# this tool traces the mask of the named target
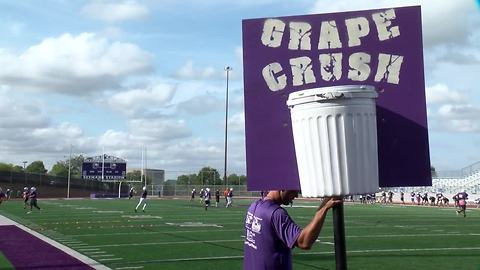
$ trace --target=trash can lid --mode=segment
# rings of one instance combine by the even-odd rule
[[[332,101],[340,99],[349,98],[377,98],[378,94],[376,91],[374,86],[364,85],[343,85],[341,86],[335,86],[309,89],[290,93],[287,102],[287,106],[295,106],[295,105],[313,102]]]

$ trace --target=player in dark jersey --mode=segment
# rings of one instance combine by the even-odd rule
[[[196,193],[196,189],[194,187],[191,192],[191,197],[190,201],[193,201],[195,198]]]
[[[142,194],[139,200],[139,202],[135,208],[135,212],[137,212],[138,207],[143,203],[144,204],[142,210],[144,213],[145,211],[145,210],[147,203],[147,193],[148,193],[145,185],[143,188],[143,190]]]
[[[215,202],[217,208],[220,200],[220,192],[218,188],[215,192]]]
[[[459,209],[457,211],[457,215],[461,213],[463,213],[463,216],[466,217],[466,207],[467,203],[466,202],[468,198],[468,195],[465,190],[464,191],[459,193],[456,195],[458,199],[458,205]]]
[[[135,191],[133,186],[132,186],[129,191],[128,198],[129,199],[131,199],[132,198]]]
[[[405,204],[404,193],[402,190],[400,194],[400,199],[402,204]]]
[[[3,200],[4,200],[6,196],[3,191],[1,187],[0,188],[0,204],[1,204]]]
[[[41,209],[37,204],[37,191],[35,187],[31,187],[29,195],[30,205],[30,211],[27,212],[27,214],[31,213],[33,207],[37,208],[38,210],[42,210]]]

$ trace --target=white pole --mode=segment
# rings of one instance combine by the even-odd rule
[[[119,184],[118,194],[118,198],[121,198],[121,187],[122,181],[120,181]]]
[[[141,175],[140,182],[143,182],[144,180],[143,181],[144,177],[144,146],[142,146],[141,157],[142,157],[141,168]]]
[[[145,157],[145,167],[144,165],[145,173],[144,175],[145,179],[145,186],[147,186],[147,149],[144,145]]]
[[[105,149],[103,146],[102,155],[102,179],[100,180],[104,181],[104,173],[105,157]]]
[[[70,188],[71,172],[71,161],[72,149],[72,145],[70,145],[69,163],[68,171],[68,175],[67,190],[67,198],[70,198]]]

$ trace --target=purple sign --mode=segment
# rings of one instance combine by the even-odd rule
[[[289,109],[286,104],[289,93],[312,88],[346,85],[374,85],[379,93],[377,101],[377,126],[379,181],[381,187],[412,186],[431,186],[431,179],[424,79],[420,6],[324,14],[243,20],[243,45],[247,172],[249,190],[300,189]]]
[[[126,164],[125,160],[111,156],[106,155],[102,156],[90,157],[85,159],[82,165],[82,179],[108,180],[122,180],[126,179]]]

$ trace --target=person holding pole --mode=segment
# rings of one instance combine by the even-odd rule
[[[265,198],[256,201],[251,204],[247,212],[245,222],[244,261],[243,269],[254,270],[260,269],[264,270],[285,269],[292,269],[292,260],[291,249],[298,247],[302,249],[310,249],[318,237],[329,209],[342,203],[342,199],[337,197],[325,197],[318,208],[309,224],[302,229],[293,221],[286,211],[281,205],[289,205],[291,201],[298,196],[298,191],[294,190],[275,190],[268,192]]]

